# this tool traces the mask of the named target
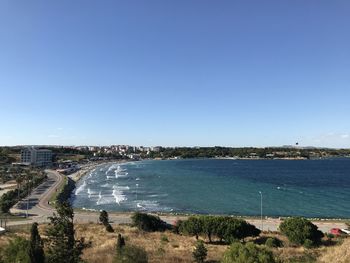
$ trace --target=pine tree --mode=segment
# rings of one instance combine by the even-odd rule
[[[105,226],[107,226],[108,223],[109,225],[109,217],[107,211],[103,210],[100,212],[100,214],[99,219],[101,223]]]
[[[73,221],[74,216],[72,207],[68,202],[58,203],[57,210],[57,216],[55,213],[53,217],[49,218],[51,222],[47,231],[48,240],[48,244],[47,263],[75,263],[81,261],[80,256],[84,247],[83,241],[76,241],[74,235],[75,233]]]
[[[195,262],[199,263],[203,263],[205,260],[207,256],[207,250],[204,245],[203,241],[198,241],[196,245],[195,250],[193,252],[193,256],[195,260]]]
[[[45,261],[45,257],[43,247],[43,243],[38,231],[38,225],[36,222],[32,224],[31,231],[30,244],[29,251],[29,255],[31,262],[32,263],[44,263]]]
[[[108,213],[104,210],[103,209],[100,213],[99,219],[100,221],[105,227],[108,232],[114,232],[113,228],[112,227],[109,222],[109,218]]]
[[[124,246],[125,246],[125,242],[124,237],[121,236],[121,234],[118,234],[116,246],[116,251],[118,255],[120,255]]]

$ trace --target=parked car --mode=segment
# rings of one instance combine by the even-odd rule
[[[341,229],[341,231],[349,235],[350,235],[350,230],[348,229]]]
[[[340,228],[332,228],[330,231],[330,233],[334,235],[335,236],[340,236],[345,234],[347,233],[343,232]]]

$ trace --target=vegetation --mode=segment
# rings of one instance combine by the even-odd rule
[[[75,234],[74,226],[73,221],[74,216],[72,208],[68,202],[64,202],[57,205],[57,216],[55,213],[53,217],[49,217],[50,221],[49,227],[46,232],[48,238],[47,263],[54,263],[59,262],[74,263],[81,261],[80,257],[82,253],[84,246],[84,240],[75,240],[74,234]]]
[[[30,256],[29,257],[30,242],[27,240],[21,237],[15,237],[14,239],[10,241],[9,245],[4,249],[3,254],[3,261],[7,263],[15,263],[19,262],[24,263],[31,263]]]
[[[11,207],[17,203],[21,199],[25,197],[29,194],[32,189],[36,187],[43,182],[46,177],[45,173],[41,171],[37,170],[26,170],[20,168],[16,169],[17,172],[12,177],[16,179],[17,189],[9,191],[1,196],[0,201],[0,213],[8,213]]]
[[[119,234],[118,234],[116,246],[116,255],[114,259],[114,263],[147,263],[148,261],[148,257],[146,251],[142,248],[132,245],[126,245],[125,242],[124,238]]]
[[[70,198],[73,191],[75,187],[75,181],[68,177],[64,177],[65,182],[63,185],[62,189],[59,190],[57,196],[56,195],[56,200],[54,200],[54,202],[63,203],[67,201]]]
[[[76,223],[74,226],[76,241],[85,236],[86,244],[92,244],[84,248],[81,258],[85,263],[111,263],[116,261],[118,250],[127,251],[124,255],[130,255],[137,252],[130,252],[123,247],[135,246],[142,249],[147,252],[147,257],[149,262],[160,262],[164,263],[177,262],[194,262],[193,252],[197,242],[194,237],[176,234],[173,231],[149,232],[142,231],[128,225],[113,225],[115,233],[109,233],[105,231],[105,227],[101,224],[86,223],[82,224]],[[268,251],[272,252],[276,262],[283,263],[310,263],[321,262],[323,263],[334,262],[347,263],[350,256],[350,239],[344,239],[343,243],[335,242],[329,242],[324,246],[307,249],[294,245],[288,241],[287,237],[279,233],[265,232],[256,238],[247,238],[246,240],[260,245],[253,245],[259,248],[264,248]],[[18,226],[5,234],[0,236],[0,262],[10,262],[12,261],[5,260],[4,251],[8,249],[10,239],[14,241],[16,235],[29,240],[30,234],[30,229],[26,226]],[[218,242],[215,242],[217,237],[213,235],[213,243],[206,242],[204,244],[207,250],[207,257],[205,262],[221,262],[228,247],[228,246]],[[267,248],[264,244],[268,238],[277,239],[283,242],[283,246],[279,248]],[[40,234],[47,232],[51,225],[42,224],[38,228]],[[48,245],[51,241],[45,235],[44,242],[46,252]],[[239,242],[241,245],[246,246],[245,242]],[[335,237],[332,241],[338,240]],[[165,235],[168,241],[165,241]],[[125,256],[124,261],[128,258]]]
[[[193,255],[195,262],[199,263],[203,263],[205,260],[207,256],[207,250],[205,246],[204,245],[203,241],[197,241],[197,243],[195,249],[192,254],[194,254]]]
[[[122,249],[123,249],[125,245],[125,241],[124,237],[121,236],[121,234],[118,234],[116,246],[116,252],[117,256],[121,254],[122,253]]]
[[[275,248],[280,247],[282,246],[282,242],[277,238],[273,237],[269,237],[269,239],[268,237],[265,243],[266,246],[270,248]]]
[[[159,152],[150,152],[149,155],[145,155],[144,157],[159,158],[171,158],[175,157],[188,158],[203,158],[226,157],[255,158],[257,157],[262,158],[294,158],[298,157],[310,159],[310,158],[329,157],[350,156],[350,150],[346,149],[336,149],[307,148],[285,147],[268,147],[264,148],[246,147],[237,148],[214,146],[216,147],[185,147],[165,148],[161,148]]]
[[[163,231],[167,229],[167,224],[158,217],[156,216],[150,215],[143,213],[137,212],[132,215],[131,220],[132,218],[132,225],[136,227],[140,230],[147,231],[147,232],[158,231]]]
[[[227,243],[231,243],[236,240],[241,240],[247,237],[252,236],[252,237],[260,235],[260,230],[243,220],[235,218],[230,217],[218,216],[193,216],[188,218],[188,220],[181,222],[181,225],[179,227],[179,231],[184,234],[195,236],[197,240],[199,235],[203,235],[207,236],[210,242],[212,242],[212,236],[216,236],[220,241],[224,241]]]
[[[275,261],[274,257],[272,252],[266,248],[262,246],[256,245],[252,243],[242,244],[243,243],[236,242],[231,245],[229,249],[225,252],[223,258],[222,263],[274,263]]]
[[[114,232],[113,228],[112,227],[109,222],[109,218],[108,213],[104,210],[103,209],[100,213],[99,219],[100,221],[105,227],[108,232]]]
[[[120,254],[115,258],[114,263],[147,263],[148,261],[148,257],[146,251],[142,248],[137,246],[131,245],[128,245],[124,246]]]
[[[319,245],[323,236],[322,232],[318,230],[318,227],[305,218],[297,217],[293,218],[290,218],[281,223],[279,227],[281,233],[285,234],[289,240],[291,242],[298,245],[303,245],[308,248],[310,247]]]
[[[30,244],[29,249],[29,256],[31,260],[31,263],[43,263],[45,262],[45,258],[43,246],[43,242],[39,234],[38,228],[38,224],[34,222],[31,228]]]

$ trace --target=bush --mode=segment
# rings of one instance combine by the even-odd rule
[[[274,257],[272,252],[264,247],[259,246],[252,243],[248,243],[244,245],[240,243],[236,242],[231,245],[225,252],[223,258],[222,263],[258,263],[274,263],[275,261]]]
[[[121,250],[119,254],[117,254],[114,260],[114,263],[147,263],[148,261],[148,257],[146,251],[142,248],[136,246],[126,245]]]
[[[31,262],[29,254],[30,245],[29,241],[25,239],[20,237],[16,237],[14,240],[10,240],[10,242],[8,246],[4,249],[3,254],[3,258],[4,262],[14,263],[17,262],[25,263],[29,263]]]
[[[158,217],[156,216],[150,215],[143,213],[137,212],[132,215],[131,220],[132,218],[132,225],[137,227],[140,231],[141,230],[149,232],[159,231],[163,231],[167,229],[167,224]]]
[[[228,243],[239,240],[243,239],[249,236],[257,236],[261,233],[259,229],[243,220],[238,219],[230,217],[212,216],[194,216],[188,218],[188,220],[182,222],[179,229],[182,233],[194,236],[198,239],[198,236],[202,234],[207,236],[210,243],[213,236],[219,237],[220,241],[224,240]]]
[[[107,232],[112,232],[110,233],[114,232],[114,230],[110,224],[108,223],[109,224],[105,226],[105,228]]]
[[[315,247],[314,246],[314,242],[309,239],[306,239],[303,244],[304,247],[308,249]]]
[[[266,240],[265,245],[270,248],[275,248],[280,247],[282,246],[282,242],[278,239],[274,237],[270,237]]]
[[[57,195],[56,200],[57,203],[63,203],[69,200],[74,189],[75,189],[76,185],[74,180],[68,177],[64,177],[66,178],[66,182],[62,189],[61,190]]]
[[[105,227],[108,223],[109,225],[109,217],[107,211],[103,210],[100,212],[99,220]]]
[[[315,246],[320,244],[323,236],[324,236],[322,232],[318,230],[318,227],[305,218],[295,217],[297,218],[290,218],[281,223],[279,228],[282,233],[286,235],[290,242],[299,245],[305,245],[309,246],[310,245]]]
[[[198,237],[202,232],[203,226],[202,221],[198,218],[200,217],[191,216],[193,217],[189,217],[188,220],[182,222],[180,229],[181,232],[188,235],[195,236],[198,241]]]
[[[167,236],[166,235],[162,235],[161,238],[161,242],[164,243],[170,242],[169,241],[169,240]]]
[[[207,250],[205,246],[204,245],[203,241],[198,241],[196,245],[195,249],[192,254],[194,254],[193,255],[195,262],[199,263],[203,263],[205,260],[207,256]]]

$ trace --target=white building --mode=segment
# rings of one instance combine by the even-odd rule
[[[44,166],[51,165],[52,163],[52,152],[51,150],[43,149],[37,149],[33,147],[29,147],[21,150],[21,162],[24,163],[28,163],[32,165],[39,166]]]

